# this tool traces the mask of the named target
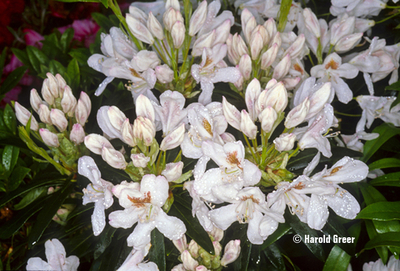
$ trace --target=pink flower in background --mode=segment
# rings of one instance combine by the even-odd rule
[[[35,46],[36,47],[41,48],[43,43],[39,42],[45,38],[42,35],[35,31],[31,29],[24,29],[23,31],[25,34],[24,38],[27,45]]]
[[[91,45],[90,44],[94,43],[97,31],[101,28],[92,20],[90,19],[84,19],[82,20],[76,20],[70,25],[58,28],[58,30],[62,33],[67,29],[71,27],[74,29],[74,39],[80,41],[84,43],[85,47],[89,47]]]

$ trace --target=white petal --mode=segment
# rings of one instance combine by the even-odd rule
[[[148,192],[150,192],[151,199],[151,203],[159,207],[163,206],[168,197],[168,191],[169,187],[168,182],[164,176],[146,175],[142,178],[140,191],[144,194]]]
[[[225,206],[209,211],[209,216],[212,222],[219,228],[223,230],[226,230],[231,224],[237,220],[237,215],[236,210],[237,204],[231,204],[226,206]]]
[[[76,256],[70,256],[66,259],[65,264],[63,267],[63,270],[72,271],[76,271],[78,269],[79,265],[79,258]]]
[[[263,242],[263,238],[260,234],[259,227],[260,229],[260,223],[263,217],[262,213],[258,211],[255,211],[253,214],[252,220],[251,218],[248,224],[247,235],[247,236],[250,242],[253,244],[261,245]]]
[[[186,228],[184,224],[181,220],[177,218],[172,216],[168,216],[164,211],[160,210],[157,217],[155,221],[155,225],[157,228],[163,235],[171,240],[176,240],[182,237],[182,235],[186,232]]]
[[[140,248],[144,247],[151,242],[151,231],[155,228],[155,224],[154,221],[150,221],[152,222],[144,223],[138,223],[133,232],[128,236],[127,240],[128,246],[132,246],[136,248]]]
[[[248,160],[246,158],[243,163],[243,173],[244,185],[246,186],[250,185],[254,185],[258,183],[260,181],[261,177],[261,172],[259,168],[254,164]]]
[[[324,199],[324,198],[317,195],[316,194],[312,194],[307,214],[307,222],[309,227],[313,229],[320,230],[322,229],[326,222],[329,216],[329,212],[327,207],[327,203]]]
[[[94,207],[94,211],[91,217],[92,226],[93,230],[95,236],[98,236],[103,230],[106,224],[105,217],[105,211],[104,200],[99,200],[101,201],[96,202]]]
[[[356,199],[347,191],[343,189],[339,188],[338,187],[338,192],[333,196],[326,196],[327,201],[330,208],[338,215],[344,218],[349,219],[354,219],[360,211],[360,206]]]
[[[42,258],[37,257],[33,257],[28,260],[26,268],[27,271],[34,270],[41,270],[39,271],[46,270],[52,270],[53,268],[46,262],[41,259]]]
[[[109,214],[109,223],[112,227],[117,228],[122,228],[127,229],[132,227],[138,220],[138,215],[136,211],[131,208],[129,209],[115,211]]]
[[[61,242],[57,239],[54,239],[46,241],[45,246],[45,251],[46,257],[48,261],[52,268],[62,268],[61,266],[65,263],[65,259],[66,255],[65,249]]]
[[[90,180],[93,184],[100,185],[101,187],[102,183],[100,181],[101,174],[96,164],[92,158],[88,156],[82,156],[78,161],[78,172],[79,174],[84,176]]]

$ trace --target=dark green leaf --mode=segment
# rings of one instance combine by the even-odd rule
[[[9,130],[10,131],[14,134],[16,134],[16,117],[14,112],[9,104],[7,104],[4,110],[4,112],[3,119],[5,124]]]
[[[338,221],[337,217],[331,214],[329,218],[322,230],[323,233],[332,238],[336,235],[338,237],[353,237],[345,228],[342,223]],[[353,243],[345,243],[341,242],[336,244],[343,250],[350,255],[354,255],[355,251],[355,242]]]
[[[49,190],[45,187],[39,187],[28,192],[18,204],[14,205],[14,209],[17,210],[23,209],[24,208],[28,205],[35,201],[37,199],[47,194],[47,190]]]
[[[74,30],[71,26],[69,29],[68,27],[62,35],[60,41],[61,48],[65,54],[66,51],[67,52],[68,47],[70,44],[74,36]]]
[[[89,204],[85,205],[81,205],[74,209],[68,216],[67,221],[75,217],[88,211],[93,209],[94,208],[94,204]]]
[[[64,201],[66,197],[68,197],[71,192],[73,188],[74,184],[70,182],[66,184],[63,188],[56,192],[52,194],[48,197],[45,205],[38,215],[36,222],[33,226],[28,239],[28,246],[29,248],[36,244],[42,235],[44,231],[52,220],[53,217],[56,213],[60,206]]]
[[[151,233],[151,248],[149,252],[149,260],[157,264],[159,270],[162,271],[166,271],[166,262],[165,251],[164,236],[157,230],[159,229],[154,229]]]
[[[100,0],[103,5],[107,8],[108,8],[108,0]]]
[[[8,176],[10,175],[17,162],[19,153],[19,149],[20,148],[9,145],[7,145],[6,147],[5,145],[2,155],[2,164],[6,172],[7,170],[8,174]]]
[[[72,88],[70,89],[74,89],[78,87],[80,83],[80,72],[78,62],[75,58],[68,64],[67,71],[68,75],[70,79],[69,86]]]
[[[277,230],[267,238],[264,242],[261,247],[261,250],[263,250],[267,248],[270,245],[274,243],[287,233],[291,228],[287,223],[280,223]]]
[[[380,176],[370,181],[370,184],[376,186],[393,186],[400,187],[400,172],[394,172],[396,173],[391,173]]]
[[[0,95],[4,95],[5,94],[11,90],[18,84],[25,73],[27,69],[26,65],[21,67],[19,67],[14,70],[9,74],[1,85],[0,88]]]
[[[26,51],[27,51],[28,57],[34,69],[38,72],[40,72],[40,64],[47,65],[49,62],[49,60],[45,53],[43,52],[39,49],[35,47],[31,46],[27,46]]]
[[[380,202],[371,204],[367,206],[357,215],[356,219],[367,219],[383,221],[400,220],[400,201],[396,202]]]
[[[183,221],[185,225],[187,230],[186,234],[191,238],[195,240],[201,247],[214,256],[214,249],[211,241],[207,233],[200,224],[197,219],[192,216],[191,207],[191,203],[178,194],[174,194],[174,202],[168,214],[177,217]]]
[[[13,48],[11,49],[15,56],[24,64],[28,66],[28,68],[32,68],[32,66],[29,59],[28,55],[25,51],[15,48]]]
[[[376,236],[365,245],[363,249],[360,253],[365,250],[367,250],[379,247],[387,247],[385,246],[400,248],[400,232],[389,232],[391,233],[387,233],[379,234]]]
[[[339,246],[335,245],[332,249],[326,261],[324,266],[323,271],[346,271],[348,266],[350,262],[351,256],[344,251]]]
[[[272,264],[277,270],[286,270],[284,260],[279,249],[276,244],[272,244],[266,248],[264,251],[265,254]]]
[[[11,191],[15,190],[20,185],[22,181],[25,177],[30,171],[30,169],[22,166],[18,166],[16,167],[15,167],[10,177],[8,186],[8,190]]]
[[[10,237],[21,228],[28,219],[37,212],[41,210],[42,209],[44,205],[45,199],[42,199],[30,205],[25,208],[18,213],[17,214],[13,219],[5,224],[1,227],[0,228],[0,239],[5,239]]]
[[[105,228],[103,231],[100,236],[100,240],[97,242],[96,243],[96,249],[94,253],[94,259],[96,259],[101,256],[110,244],[113,239],[114,234],[117,229],[112,227],[108,225],[107,224]]]
[[[377,133],[380,135],[377,139],[367,141],[364,146],[364,156],[362,157],[362,161],[366,162],[370,159],[375,152],[388,140],[392,137],[398,134],[400,134],[400,128],[394,127],[393,124],[385,123],[383,123],[383,124],[377,127],[373,130],[373,133]]]
[[[400,91],[400,81],[398,81],[390,85],[385,87],[385,90],[391,90]]]
[[[87,61],[91,54],[90,53],[89,49],[85,48],[73,48],[69,53],[70,57],[71,56],[77,60],[79,64],[83,65],[87,65]]]
[[[97,24],[105,30],[107,31],[112,27],[114,26],[111,21],[107,17],[102,14],[98,13],[92,13],[91,15],[94,20],[95,20]]]
[[[55,60],[51,60],[49,63],[49,72],[53,74],[54,75],[58,73],[64,76],[65,76],[66,70],[66,68],[59,62]]]
[[[2,77],[5,61],[7,54],[7,47],[5,47],[2,52],[0,58],[0,78]]]
[[[369,170],[371,171],[377,169],[391,168],[394,167],[400,168],[400,159],[394,158],[385,158],[378,160],[370,164],[369,165]]]
[[[248,270],[248,266],[250,261],[251,253],[253,245],[247,240],[247,235],[244,235],[246,236],[242,239],[241,240],[241,250],[240,254],[238,258],[232,265],[233,269],[236,271],[246,271]],[[244,231],[245,233],[247,232],[245,231]]]

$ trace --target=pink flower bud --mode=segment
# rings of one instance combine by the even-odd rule
[[[288,101],[288,95],[286,89],[283,84],[284,83],[280,82],[274,85],[269,89],[263,91],[260,95],[256,105],[260,113],[263,110],[268,106],[272,106],[276,112],[284,112],[282,111],[286,108]]]
[[[245,9],[242,12],[241,16],[242,28],[246,41],[250,44],[251,33],[257,25],[256,20],[249,10]]]
[[[219,26],[215,29],[215,38],[213,42],[213,46],[217,45],[215,44],[225,43],[229,36],[230,32],[231,24],[231,20],[227,19]]]
[[[247,137],[251,139],[255,139],[257,134],[257,126],[254,124],[246,110],[242,110],[241,113],[241,118],[240,129]]]
[[[187,248],[187,241],[186,236],[184,233],[183,235],[180,239],[174,240],[172,240],[172,241],[175,246],[179,251],[181,253],[183,253]]]
[[[192,49],[192,56],[201,56],[204,48],[210,48],[212,45],[215,39],[216,35],[216,31],[214,30],[210,32],[199,37],[198,38],[195,42]]]
[[[147,157],[142,153],[138,154],[132,154],[130,158],[131,158],[132,161],[134,166],[139,168],[143,168],[147,167],[148,162],[150,161],[150,157]]]
[[[161,24],[153,14],[154,13],[150,12],[148,18],[147,23],[147,27],[153,36],[160,40],[162,40],[164,39],[164,35],[163,28]]]
[[[50,117],[50,111],[49,107],[45,104],[41,104],[38,111],[38,114],[41,122],[48,124],[53,125],[53,124]]]
[[[309,8],[305,8],[303,11],[303,14],[306,27],[316,38],[320,38],[321,36],[321,28],[318,20],[315,14]]]
[[[65,131],[68,125],[68,122],[66,118],[64,113],[61,110],[52,108],[50,112],[50,117],[51,121],[58,129],[61,132]]]
[[[90,114],[91,110],[91,101],[89,97],[85,92],[81,91],[80,95],[79,100],[81,100],[81,101],[85,107],[88,115]]]
[[[199,248],[200,248],[198,244],[192,239],[189,244],[188,247],[188,249],[191,255],[194,255],[192,256],[196,258],[200,255],[198,254],[199,252]]]
[[[265,22],[263,26],[264,26],[264,27],[267,31],[269,35],[270,38],[275,36],[277,32],[276,23],[274,19],[272,18],[269,19]]]
[[[124,157],[122,153],[112,148],[103,147],[101,153],[101,155],[104,161],[106,162],[112,167],[119,169],[125,169],[127,164]]]
[[[133,131],[135,139],[135,141],[139,140],[143,141],[146,146],[150,146],[155,136],[156,129],[154,123],[149,119],[145,117],[139,116],[135,120],[133,126]]]
[[[181,259],[186,270],[195,270],[195,268],[200,264],[190,255],[189,251],[185,250],[181,255]]]
[[[125,143],[132,147],[136,146],[136,143],[134,139],[133,126],[129,123],[129,119],[126,119],[123,123],[121,127],[121,132],[123,140]]]
[[[182,124],[172,132],[167,135],[162,141],[160,145],[160,150],[164,151],[176,148],[177,147],[183,142],[185,131],[185,125],[184,123],[180,123]]]
[[[53,105],[54,103],[54,98],[52,94],[49,89],[47,81],[48,81],[47,77],[43,82],[42,86],[41,93],[44,99],[49,105]]]
[[[307,115],[309,110],[310,102],[308,98],[305,98],[305,100],[290,111],[286,117],[285,123],[285,127],[289,129],[294,127],[302,123],[305,119]]]
[[[74,111],[77,101],[72,92],[71,88],[68,86],[66,86],[64,90],[63,97],[61,101],[61,105],[64,113],[65,113],[69,115],[72,114]],[[69,114],[67,113],[71,113]]]
[[[272,45],[276,43],[279,49],[281,47],[282,41],[280,34],[280,32],[276,32],[276,33],[273,37],[270,43],[271,45],[272,43]]]
[[[184,24],[180,21],[177,21],[173,26],[171,30],[171,34],[174,46],[177,49],[179,49],[182,45],[185,38],[185,28]]]
[[[210,234],[208,235],[211,235],[214,239],[216,241],[220,242],[222,239],[224,235],[224,231],[223,230],[216,227],[213,227],[212,231],[208,233]]]
[[[84,140],[84,143],[87,148],[92,152],[100,155],[103,147],[109,148],[113,148],[113,147],[109,141],[104,137],[100,135],[96,134],[91,134],[87,136],[86,136]]]
[[[47,73],[46,75],[48,79],[49,80],[45,81],[48,86],[48,88],[51,94],[54,98],[56,98],[60,97],[60,93],[57,79],[50,73]]]
[[[170,182],[177,180],[182,174],[183,165],[184,165],[182,161],[175,163],[169,163],[167,164],[165,169],[161,172],[162,175],[166,177],[166,179]]]
[[[159,66],[161,62],[156,53],[152,51],[142,50],[136,54],[133,58],[131,62],[131,65],[133,69],[139,72],[142,72],[148,70],[149,68],[154,69],[158,64]]]
[[[160,66],[157,66],[155,69],[155,73],[158,81],[164,84],[172,82],[172,81],[174,77],[174,73],[173,71],[168,65],[164,64]]]
[[[343,53],[348,51],[354,48],[360,42],[361,38],[363,35],[363,33],[354,33],[356,34],[351,34],[343,37],[337,42],[334,48],[334,50],[338,53]]]
[[[237,56],[238,61],[242,55],[246,54],[250,54],[250,52],[249,52],[246,44],[242,38],[241,36],[236,33],[233,37],[232,44],[233,49]]]
[[[145,25],[137,19],[135,18],[130,14],[126,14],[126,22],[133,35],[139,40],[143,42],[151,45],[154,43],[154,39],[152,35]]]
[[[178,21],[184,22],[182,15],[179,10],[174,9],[174,8],[171,7],[167,9],[163,16],[164,27],[170,32],[171,32],[173,25]]]
[[[246,89],[245,98],[246,105],[252,121],[256,121],[258,114],[256,110],[255,104],[257,99],[261,92],[261,86],[259,81],[258,81],[255,77],[249,84]]]
[[[207,1],[204,0],[197,8],[192,15],[190,21],[189,28],[189,32],[188,32],[190,36],[194,37],[203,25],[206,19],[207,15]]]
[[[77,145],[83,142],[85,138],[85,132],[82,126],[78,123],[73,125],[72,130],[70,134],[70,140],[76,144]]]
[[[86,122],[89,115],[89,114],[86,107],[84,103],[81,99],[79,99],[77,104],[75,108],[75,117],[77,122],[84,126]]]
[[[42,139],[45,144],[50,147],[59,147],[59,141],[57,135],[51,132],[47,129],[42,128],[38,130]]]
[[[272,64],[275,60],[277,56],[278,50],[279,49],[277,44],[275,42],[267,51],[262,54],[261,59],[261,69],[265,70],[272,65]]]
[[[250,79],[250,77],[252,69],[252,63],[251,59],[249,55],[245,54],[240,59],[238,67],[244,79],[246,80]]]
[[[56,78],[59,89],[61,95],[58,96],[61,97],[62,97],[64,90],[67,85],[65,80],[60,74],[56,74],[55,78]]]
[[[30,103],[35,112],[38,112],[40,106],[43,102],[41,98],[36,89],[32,89],[31,91],[30,98]]]
[[[289,54],[287,54],[277,65],[274,70],[273,77],[274,78],[277,80],[279,80],[283,78],[288,72],[290,68],[291,63],[291,59]]]
[[[233,262],[239,257],[241,248],[240,245],[240,240],[231,240],[225,247],[224,254],[221,260],[221,265],[224,266],[225,266]]]
[[[261,123],[261,128],[263,131],[268,133],[271,132],[275,122],[277,118],[278,117],[276,112],[271,106],[267,106],[259,115],[258,117]]]
[[[214,241],[212,242],[214,249],[214,251],[216,256],[220,256],[221,250],[222,252],[222,247],[220,243],[218,241]]]
[[[241,116],[241,114],[238,109],[227,101],[225,97],[223,97],[222,105],[223,107],[223,112],[225,117],[227,121],[230,125],[238,130],[240,130]]]
[[[294,146],[294,143],[296,138],[295,134],[289,133],[291,134],[285,133],[283,134],[282,134],[272,142],[275,144],[275,149],[279,151],[279,152],[292,150]]]
[[[119,131],[121,131],[122,127],[122,125],[127,118],[125,115],[118,107],[114,106],[110,106],[107,112],[108,117],[111,125],[116,129]]]
[[[37,122],[33,115],[24,107],[17,102],[15,102],[15,111],[16,117],[25,127],[31,117],[31,120],[30,129],[33,130],[37,131],[39,127]]]

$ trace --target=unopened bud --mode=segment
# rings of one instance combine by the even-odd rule
[[[38,130],[42,139],[45,144],[50,147],[59,147],[59,143],[58,136],[55,134],[51,132],[47,129],[42,128]]]
[[[85,132],[82,126],[78,123],[73,125],[72,130],[70,134],[70,140],[76,144],[77,145],[83,142],[85,138]]]
[[[45,104],[41,104],[38,111],[39,118],[41,122],[48,124],[53,125],[53,124],[50,117],[50,111],[49,107]]]
[[[59,90],[61,95],[58,97],[62,97],[64,90],[67,85],[66,81],[65,80],[60,74],[56,74],[55,78],[56,78],[58,84]]]
[[[225,266],[233,262],[239,257],[241,248],[240,245],[240,240],[231,240],[225,247],[224,254],[221,260],[221,265],[224,266]]]
[[[180,5],[178,0],[167,0],[165,4],[165,8],[166,10],[170,8],[171,7],[176,10],[180,10]]]
[[[230,32],[231,24],[231,20],[227,19],[220,25],[215,29],[215,39],[213,42],[213,46],[217,45],[215,44],[225,43],[229,36]]]
[[[122,153],[112,148],[103,147],[101,153],[102,159],[107,162],[110,166],[119,169],[125,169],[127,164],[124,157]]]
[[[185,131],[185,125],[183,122],[181,125],[172,132],[167,135],[162,141],[160,145],[160,150],[164,151],[176,148],[177,147],[183,142]]]
[[[174,73],[173,71],[168,65],[164,64],[160,66],[157,66],[155,69],[155,73],[158,81],[164,84],[172,82],[172,81],[174,77]]]
[[[189,26],[189,30],[188,34],[193,37],[193,35],[194,37],[203,25],[206,19],[207,15],[207,1],[204,0],[197,8],[194,12],[191,17]]]
[[[270,38],[275,36],[277,32],[276,23],[274,19],[272,18],[269,19],[265,22],[263,26],[264,26],[264,27],[268,33]]]
[[[195,270],[195,268],[200,264],[190,255],[189,251],[185,250],[181,255],[181,259],[186,270]]]
[[[40,106],[43,102],[41,98],[36,89],[32,89],[30,95],[30,101],[31,107],[35,110],[33,111],[38,112]]]
[[[246,80],[250,79],[250,77],[252,69],[252,63],[251,59],[249,55],[245,54],[240,59],[238,67],[244,79]]]
[[[61,101],[61,105],[64,113],[71,115],[74,111],[77,101],[72,92],[71,88],[68,86],[66,86],[64,90],[63,97]],[[71,114],[68,114],[69,113]]]
[[[100,155],[103,147],[109,148],[113,148],[113,147],[109,141],[104,137],[100,135],[96,134],[90,134],[84,138],[84,143],[87,148],[92,152]]]
[[[84,126],[86,122],[89,115],[89,114],[86,107],[84,103],[81,99],[79,99],[75,109],[75,117],[77,122]]]
[[[216,35],[216,31],[214,30],[210,32],[199,37],[198,38],[195,42],[192,49],[192,56],[201,56],[204,48],[210,48],[212,45],[215,39]]]
[[[169,163],[167,164],[165,169],[161,172],[162,175],[166,177],[166,179],[170,182],[177,180],[182,174],[183,165],[184,165],[182,161],[175,163]]]
[[[227,121],[230,125],[238,130],[240,130],[241,116],[241,114],[238,109],[227,101],[225,97],[223,97],[222,105],[223,107],[223,112],[225,117]]]
[[[129,119],[126,119],[123,123],[121,127],[121,132],[123,141],[127,144],[132,147],[136,146],[136,143],[134,139],[133,126],[129,123]]]
[[[37,122],[33,115],[24,107],[17,102],[15,102],[15,111],[16,117],[25,127],[31,117],[30,129],[33,130],[37,131],[39,127]]]
[[[64,112],[60,111],[62,110],[52,108],[50,112],[50,117],[52,124],[56,126],[60,132],[61,132],[65,131],[68,125],[68,121],[65,116]]]
[[[303,14],[306,27],[316,38],[320,38],[321,36],[321,28],[318,20],[315,14],[309,8],[305,8],[303,11]]]
[[[110,106],[108,109],[107,114],[110,122],[113,127],[119,131],[121,131],[122,127],[122,125],[127,118],[125,115],[118,107],[114,106]]]
[[[270,106],[267,106],[259,115],[258,117],[261,123],[261,129],[265,132],[269,133],[272,129],[277,118],[277,114],[275,110]]]
[[[128,13],[127,15],[126,13],[126,22],[133,35],[138,39],[143,42],[151,45],[154,43],[154,39],[152,35],[145,25]]]
[[[275,60],[277,56],[278,50],[279,49],[277,44],[275,42],[267,51],[262,54],[261,59],[261,69],[265,70],[272,65],[272,64]]]
[[[245,98],[246,105],[252,121],[256,121],[258,114],[256,110],[255,104],[257,99],[261,92],[261,86],[259,81],[258,81],[255,77],[249,84],[246,89]]]
[[[60,97],[60,93],[57,79],[50,73],[48,73],[45,75],[49,78],[48,79],[46,82],[48,86],[50,92],[53,97],[56,98]]]
[[[188,247],[188,251],[189,250],[191,255],[193,255],[193,257],[198,258],[199,254],[199,248],[200,248],[198,244],[192,239],[189,243]]]
[[[294,141],[295,143],[296,136],[293,134],[283,133],[285,134],[282,134],[272,142],[275,144],[275,149],[279,151],[279,152],[292,150],[294,146]]]
[[[85,107],[88,115],[90,114],[91,110],[91,102],[90,98],[85,92],[81,91],[80,95],[79,100],[81,100],[81,101]]]
[[[274,70],[273,77],[274,78],[277,80],[279,80],[285,76],[288,72],[290,68],[291,63],[291,59],[289,54],[287,54],[277,65]]]
[[[177,49],[179,49],[182,45],[185,38],[185,28],[184,24],[180,21],[177,21],[173,26],[171,30],[171,34],[174,46]]]
[[[131,158],[132,161],[134,166],[139,168],[143,168],[147,167],[148,162],[150,161],[150,157],[147,157],[142,153],[138,154],[132,154],[130,158]]]
[[[363,33],[355,33],[346,36],[340,39],[336,44],[334,48],[334,50],[338,53],[343,53],[348,51],[352,49],[360,42],[361,38],[363,35]]]
[[[246,110],[242,110],[241,113],[241,118],[240,129],[247,137],[251,139],[255,139],[257,134],[257,126],[254,124]]]
[[[214,251],[216,256],[220,256],[221,250],[222,252],[222,247],[220,243],[218,241],[214,241],[212,242],[214,249]]]
[[[183,253],[187,248],[187,241],[186,236],[184,233],[183,235],[180,239],[174,240],[172,240],[172,241],[175,246],[179,251],[181,253]]]
[[[250,48],[251,56],[252,60],[257,60],[262,49],[264,45],[263,43],[263,39],[260,33],[258,31],[251,36],[250,44]]]
[[[295,107],[290,111],[286,117],[285,123],[285,127],[289,129],[294,127],[302,123],[305,119],[307,115],[309,110],[310,102],[308,98],[306,98],[303,102]]]
[[[146,146],[150,146],[155,136],[156,129],[154,123],[149,119],[145,117],[139,116],[135,120],[133,126],[133,131],[135,139],[135,140],[139,140],[143,141]]]
[[[280,83],[275,84],[271,89],[263,91],[260,95],[260,96],[257,102],[259,104],[259,108],[266,108],[267,105],[272,106],[275,110],[277,112],[283,112],[287,105],[288,101],[288,96],[287,91],[282,82],[278,82]]]
[[[147,27],[153,36],[160,40],[162,40],[164,39],[164,35],[163,28],[161,24],[153,14],[154,13],[150,12],[148,18],[147,23]]]
[[[47,83],[48,79],[46,78],[43,82],[41,92],[42,95],[44,100],[50,105],[53,105],[54,103],[54,98],[51,92],[50,91]]]

